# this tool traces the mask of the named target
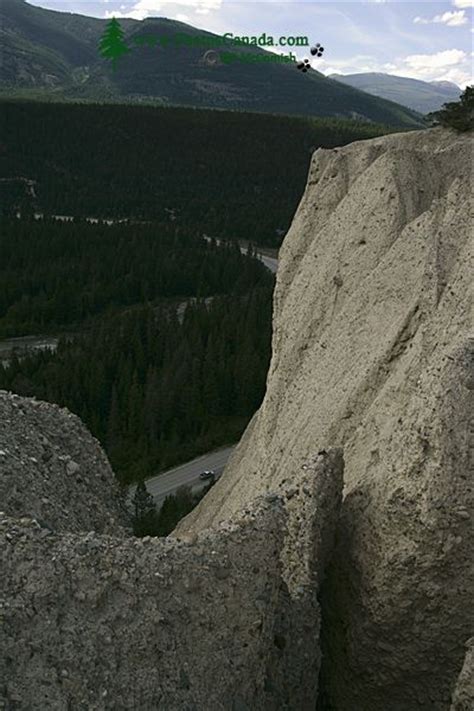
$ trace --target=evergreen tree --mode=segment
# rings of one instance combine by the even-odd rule
[[[130,51],[124,40],[124,33],[117,19],[114,16],[107,25],[105,30],[100,40],[99,45],[100,53],[106,58],[112,60],[112,66],[115,71],[117,61],[120,57]]]
[[[156,530],[158,536],[165,536],[172,532],[180,520],[185,516],[192,511],[214,484],[215,482],[211,480],[202,490],[193,495],[191,488],[184,486],[180,487],[175,493],[166,497],[162,507],[158,515],[158,522]]]
[[[120,443],[122,432],[119,400],[115,384],[112,389],[110,408],[107,425],[106,441],[106,445],[110,452],[118,447]]]
[[[137,485],[132,502],[134,508],[133,523],[133,527],[135,535],[141,537],[149,535],[156,535],[157,515],[156,506],[153,497],[148,491],[144,480],[142,479]]]
[[[111,227],[104,233],[87,224],[66,226],[49,224],[50,235],[61,236],[59,253],[67,253],[71,267],[69,280],[75,282],[77,294],[93,294],[112,287],[119,305],[89,319],[83,331],[80,323],[67,328],[77,333],[61,340],[56,352],[42,351],[12,359],[6,368],[0,367],[0,388],[58,403],[76,413],[104,445],[120,482],[133,483],[238,438],[262,399],[270,353],[272,276],[261,264],[237,252],[228,253],[219,247],[201,250],[200,240],[174,248],[163,239],[163,247],[170,254],[166,260],[152,260],[149,248],[157,242],[153,228],[143,228],[138,249],[130,227]],[[52,252],[43,249],[42,238],[31,239],[44,225],[31,223],[29,241],[22,238],[23,223],[17,220],[2,233],[7,288],[0,292],[7,313],[0,320],[0,327],[21,329],[23,324],[12,321],[10,303],[16,304],[17,276],[23,278],[23,288],[38,294],[37,283],[47,289],[50,282],[61,289],[63,259],[46,259]],[[190,298],[183,320],[176,319],[177,300],[155,299],[152,305],[125,305],[128,294],[126,276],[134,259],[138,268],[152,263],[159,273],[167,272],[185,254],[181,269],[196,278],[204,260],[218,267],[210,278],[216,293],[208,303]],[[122,239],[112,241],[104,252],[104,241],[117,230]],[[224,273],[227,261],[233,263],[233,279]],[[28,317],[36,327],[34,299]],[[88,234],[98,230],[97,238],[88,243]],[[231,295],[218,295],[225,286]],[[246,271],[245,281],[241,283],[238,276]],[[128,244],[126,253],[121,251],[121,244]],[[107,260],[107,270],[99,271]]]
[[[460,97],[460,101],[447,103],[443,107],[440,111],[429,114],[428,118],[445,127],[452,128],[459,132],[464,132],[473,130],[474,126],[474,86],[468,86]]]

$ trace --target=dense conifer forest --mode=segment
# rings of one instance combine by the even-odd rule
[[[127,484],[238,438],[263,397],[270,352],[273,276],[256,258],[242,254],[235,243],[217,246],[183,229],[158,225],[95,225],[7,219],[0,239],[1,285],[0,324],[5,333],[17,334],[74,325],[78,333],[61,339],[56,353],[46,351],[14,359],[0,369],[0,388],[64,405],[79,415],[104,446],[121,481]]]
[[[78,414],[104,446],[121,481],[129,483],[224,444],[236,441],[263,398],[270,353],[272,286],[257,286],[244,295],[218,296],[207,304],[201,300],[188,305],[181,322],[174,309],[167,306],[140,306],[102,318],[91,328],[71,341],[63,339],[55,353],[45,351],[20,359],[14,358],[7,367],[0,367],[0,388],[57,403]]]
[[[315,119],[212,110],[121,105],[94,105],[53,104],[4,100],[0,104],[2,116],[2,134],[0,145],[0,200],[4,211],[38,212],[48,214],[154,220],[222,238],[249,240],[256,244],[279,245],[290,223],[304,188],[312,152],[318,147],[331,148],[386,133],[395,129],[374,124],[338,119]]]
[[[258,261],[242,254],[235,243],[220,245],[202,238],[199,233],[172,223],[92,225],[80,220],[72,224],[52,220],[4,218],[0,223],[0,338],[50,332],[79,325],[107,309],[151,302],[160,299],[182,300],[191,297],[206,297],[221,294],[244,294],[252,287],[273,284],[273,278]]]

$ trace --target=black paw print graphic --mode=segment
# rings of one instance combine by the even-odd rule
[[[300,62],[297,64],[297,68],[303,72],[306,73],[310,67],[310,63],[309,63],[308,59],[304,59],[304,61]]]
[[[312,56],[320,57],[323,55],[324,49],[318,42],[317,44],[312,47],[311,47],[310,51]]]
[[[323,57],[324,47],[319,43],[317,43],[309,49],[312,56],[319,57]],[[305,59],[297,64],[297,68],[302,72],[306,73],[311,67],[309,60],[305,58]]]

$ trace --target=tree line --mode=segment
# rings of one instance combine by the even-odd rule
[[[136,487],[132,500],[132,512],[133,532],[137,537],[152,536],[165,536],[172,532],[181,519],[193,510],[198,503],[215,483],[213,480],[198,492],[193,492],[190,487],[182,486],[173,494],[167,495],[159,511],[152,495],[148,491],[145,483],[142,479]]]

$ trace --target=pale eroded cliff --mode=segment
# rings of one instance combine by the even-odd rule
[[[449,709],[452,691],[463,662],[466,639],[472,635],[474,586],[472,550],[473,478],[472,437],[474,374],[472,291],[472,137],[438,129],[387,136],[332,150],[318,150],[313,158],[306,190],[282,248],[274,304],[273,354],[264,402],[245,433],[222,478],[196,510],[179,527],[176,535],[189,535],[228,518],[253,497],[295,477],[303,462],[322,447],[343,446],[345,465],[345,495],[337,545],[323,599],[325,638],[323,679],[326,707],[340,711],[440,711]]]

